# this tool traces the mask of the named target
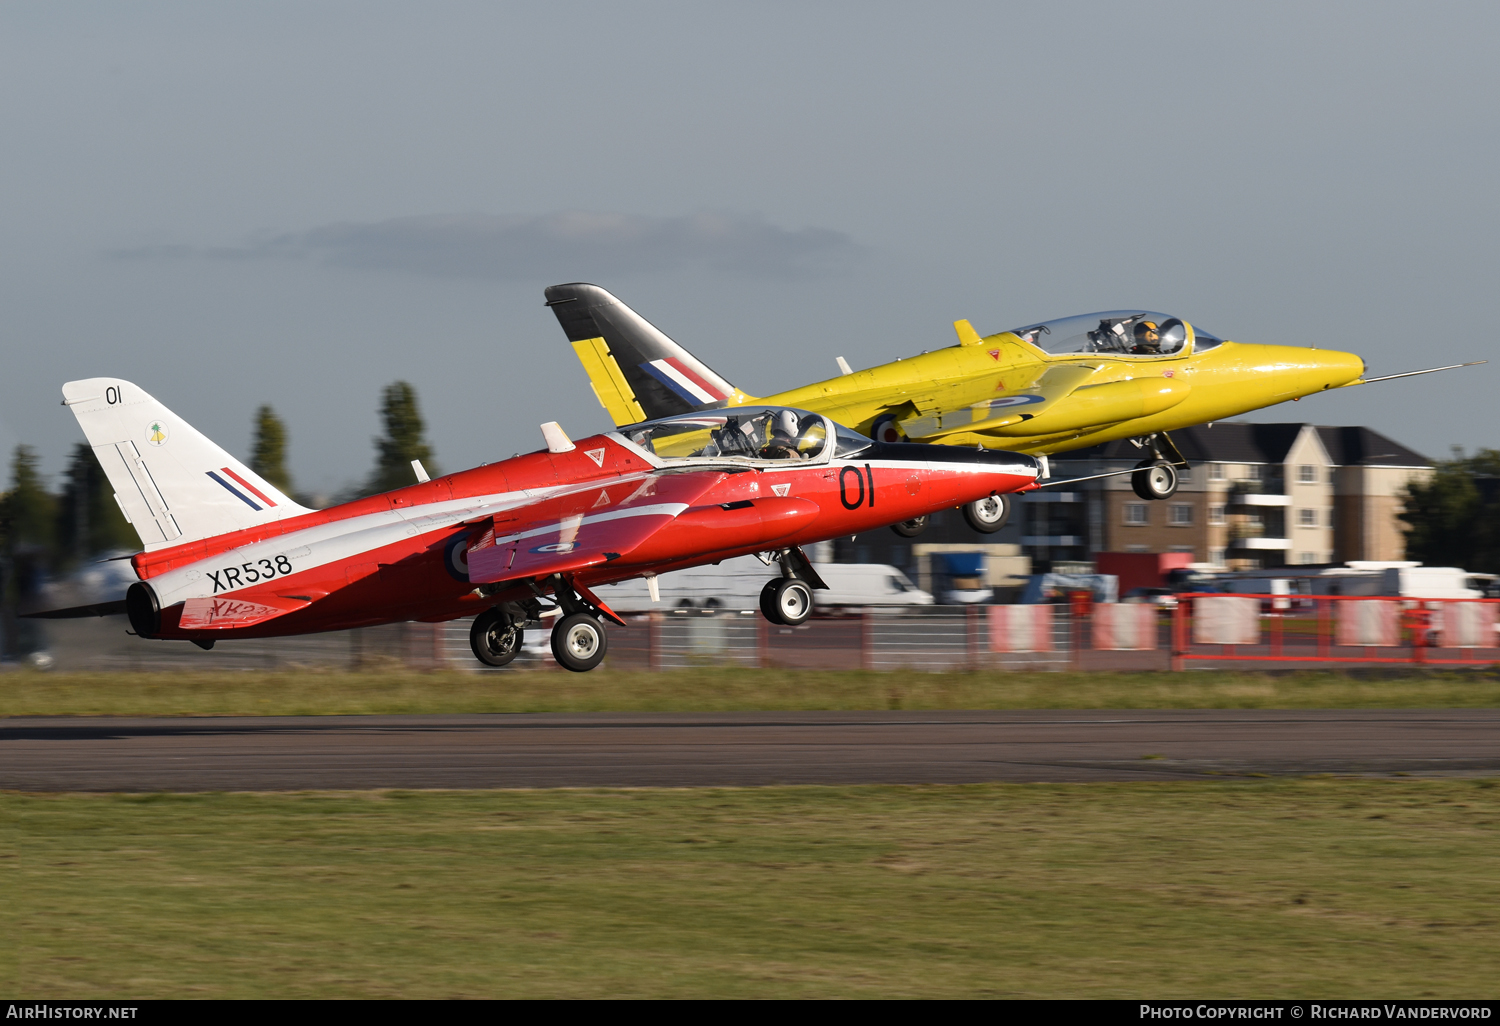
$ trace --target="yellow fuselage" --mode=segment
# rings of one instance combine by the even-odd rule
[[[1111,353],[1049,354],[1009,332],[981,338],[960,321],[961,344],[761,398],[735,393],[731,405],[761,402],[813,410],[869,434],[878,420],[891,416],[910,440],[1048,454],[1225,419],[1322,391],[1359,383],[1365,370],[1360,356],[1336,351],[1225,342],[1202,353],[1166,356],[1135,356]],[[1003,397],[1035,404],[1012,406],[1005,401],[986,404]]]

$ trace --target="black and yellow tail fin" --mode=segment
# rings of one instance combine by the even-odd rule
[[[584,282],[547,287],[545,297],[575,350],[602,405],[618,426],[677,414],[722,407],[745,398],[736,388],[603,288]]]

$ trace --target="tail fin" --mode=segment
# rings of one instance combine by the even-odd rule
[[[149,551],[272,522],[308,512],[132,383],[111,377],[68,382],[63,387],[64,405],[70,406],[114,489],[118,503]]]
[[[618,426],[660,417],[720,407],[745,396],[732,385],[604,289],[584,282],[547,287],[545,296],[583,364],[598,397]]]

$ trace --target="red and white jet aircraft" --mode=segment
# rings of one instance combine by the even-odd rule
[[[602,585],[758,552],[781,571],[763,590],[760,608],[771,622],[795,625],[808,618],[819,579],[800,546],[900,522],[994,495],[1036,488],[1039,461],[1016,453],[874,442],[818,414],[784,407],[750,407],[686,414],[633,425],[573,443],[556,423],[541,426],[547,449],[432,480],[414,463],[418,484],[321,510],[299,506],[135,385],[115,378],[68,382],[62,390],[146,549],[131,559],[138,578],[122,602],[40,615],[126,613],[137,635],[155,639],[184,639],[208,649],[217,639],[295,635],[411,620],[433,622],[475,616],[470,642],[479,660],[498,667],[518,654],[524,629],[557,614],[550,641],[558,663],[576,672],[591,669],[603,659],[608,639],[599,618],[622,622],[592,590]]]

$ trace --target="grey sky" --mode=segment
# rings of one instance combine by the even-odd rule
[[[539,446],[538,422],[557,418],[576,436],[607,424],[540,292],[550,282],[588,279],[611,289],[745,390],[765,393],[834,373],[838,354],[860,366],[951,343],[951,320],[967,316],[983,333],[1064,314],[1130,306],[1168,310],[1231,339],[1351,349],[1386,372],[1491,356],[1497,247],[1495,44],[1500,12],[1493,4],[547,4],[177,4],[4,4],[0,24],[0,445],[38,444],[52,473],[80,432],[57,400],[62,380],[105,373],[133,379],[229,449],[245,453],[253,407],[270,401],[289,423],[298,484],[329,491],[368,472],[379,387],[400,377],[416,383],[441,464],[452,470]],[[1262,412],[1257,418],[1367,424],[1435,457],[1452,445],[1497,445],[1493,366],[1336,393]]]

